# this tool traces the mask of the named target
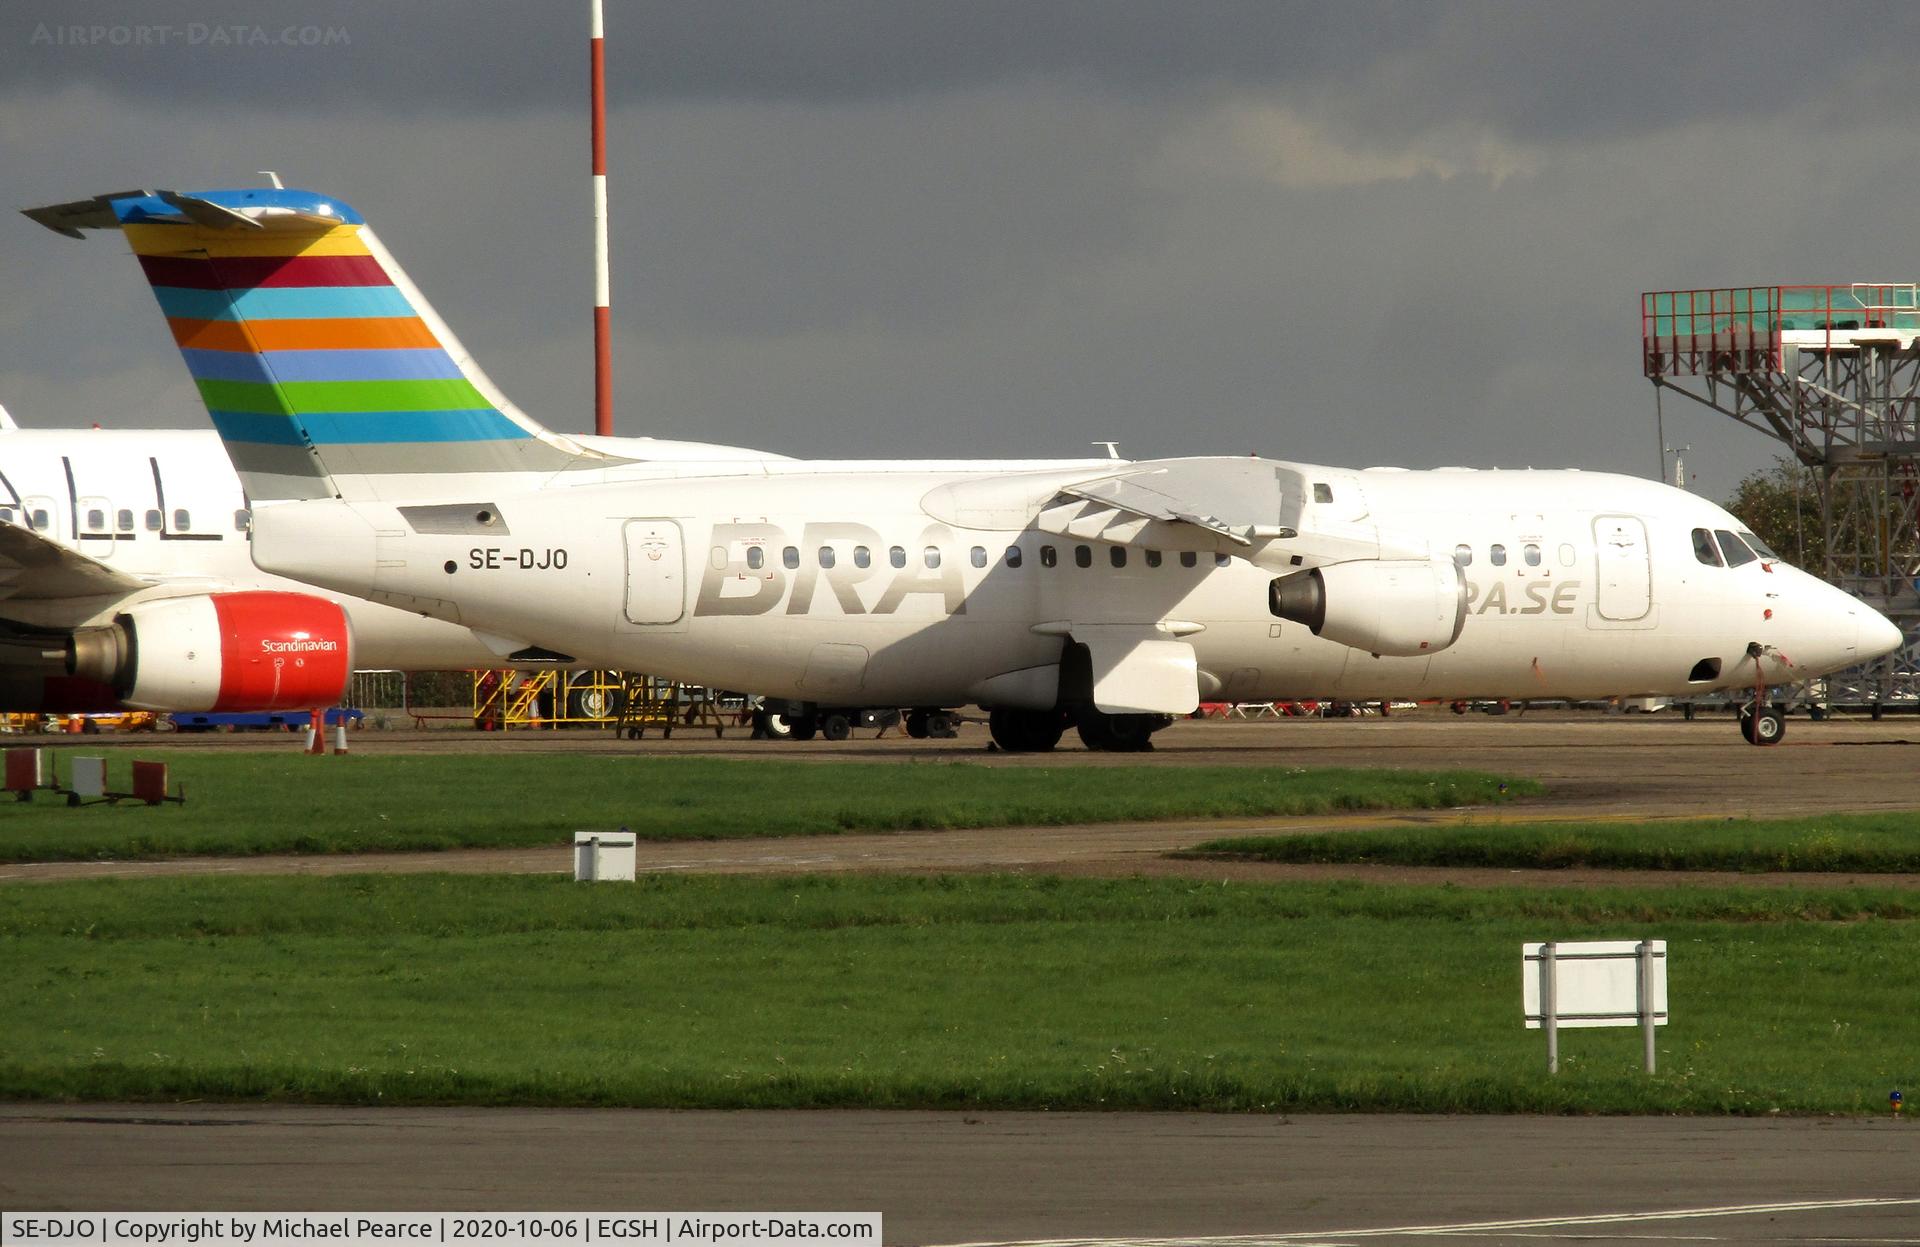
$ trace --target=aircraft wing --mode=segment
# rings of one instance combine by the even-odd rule
[[[1153,524],[1186,527],[1192,536],[1204,534],[1214,548],[1234,553],[1233,547],[1250,547],[1257,537],[1270,539],[1298,529],[1304,480],[1297,471],[1254,458],[1207,458],[1153,461],[1131,464],[1126,471],[1062,485],[1056,497],[1038,519],[1041,529],[1065,535],[1130,544]]]
[[[149,587],[149,583],[76,551],[70,550],[21,525],[0,524],[0,600],[39,601],[121,595]]]
[[[1037,530],[1079,540],[1094,540],[1149,549],[1236,555],[1282,574],[1315,565],[1364,558],[1425,558],[1428,552],[1425,540],[1383,536],[1372,523],[1318,517],[1305,501],[1310,485],[1299,468],[1256,457],[1202,457],[1133,462],[1110,469],[1015,474],[947,485],[930,493],[924,503],[929,514],[963,526]]]

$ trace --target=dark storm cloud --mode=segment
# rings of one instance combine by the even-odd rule
[[[1803,3],[1595,3],[1195,3],[1190,0],[860,0],[610,3],[607,23],[617,42],[609,73],[616,104],[698,99],[833,104],[962,91],[1041,78],[1136,100],[1233,89],[1276,93],[1337,114],[1368,133],[1393,133],[1447,119],[1489,124],[1532,139],[1627,131],[1686,117],[1764,116],[1850,101],[1861,84],[1896,82],[1920,28],[1920,7],[1884,0],[1825,6],[1814,20]],[[581,0],[413,0],[407,3],[211,0],[165,5],[120,0],[24,0],[0,13],[0,85],[14,88],[85,84],[143,102],[220,100],[269,111],[508,111],[533,106],[573,106],[580,95],[587,5]]]
[[[1900,0],[1853,0],[1810,9],[1806,4],[1744,0],[1739,3],[1675,3],[1670,0],[1618,0],[1606,3],[1489,2],[1427,6],[1438,16],[1412,47],[1384,46],[1340,104],[1357,121],[1379,131],[1442,117],[1493,125],[1518,138],[1555,139],[1637,132],[1690,120],[1755,119],[1814,112],[1827,116],[1891,106],[1890,92],[1907,72],[1920,31],[1920,7]]]
[[[1318,461],[1654,468],[1651,393],[1637,366],[1638,291],[1687,285],[1912,276],[1901,249],[1920,170],[1889,89],[1916,22],[1907,7],[1662,4],[610,3],[615,357],[618,430],[835,456],[1063,455],[1115,436],[1132,455],[1255,451]],[[0,8],[0,159],[14,208],[131,185],[236,186],[266,167],[359,206],[488,370],[535,417],[567,431],[590,422],[584,3],[29,2]],[[206,416],[143,282],[117,239],[62,240],[14,216],[0,227],[0,395],[27,424],[205,425]],[[1772,453],[1766,439],[1668,402],[1668,431],[1717,493]],[[112,30],[159,21],[200,42],[114,46]],[[305,28],[345,28],[347,43],[300,46]],[[270,42],[216,43],[212,29],[234,23]]]
[[[1313,5],[1070,2],[906,0],[612,3],[606,19],[619,48],[610,75],[626,100],[723,99],[840,102],[959,90],[1032,77],[1077,77],[1119,94],[1155,94],[1220,84],[1348,75],[1395,48],[1415,47],[1440,12],[1427,6],[1349,5],[1339,13]],[[585,0],[419,0],[407,3],[325,3],[318,0],[201,0],[170,6],[111,0],[25,0],[0,15],[0,77],[12,85],[89,82],[137,97],[190,99],[251,93],[257,107],[285,109],[368,103],[404,109],[501,109],[574,100],[584,65]],[[308,28],[345,37],[309,37]]]

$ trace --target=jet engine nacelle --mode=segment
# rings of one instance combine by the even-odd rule
[[[210,594],[140,603],[120,614],[110,626],[79,630],[68,645],[68,674],[108,685],[127,707],[162,711],[260,711],[318,709],[339,703],[352,669],[352,634],[343,608],[318,597],[294,593],[259,591]]]
[[[1365,560],[1334,564],[1278,578],[1270,585],[1269,604],[1272,615],[1307,626],[1315,635],[1379,656],[1418,656],[1449,648],[1461,634],[1467,611],[1466,583],[1460,569],[1448,560],[1399,561]]]

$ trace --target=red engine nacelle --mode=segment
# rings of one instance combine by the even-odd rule
[[[352,633],[344,610],[334,603],[299,593],[249,591],[167,599],[138,604],[116,618],[112,626],[78,631],[68,647],[68,674],[110,686],[125,706],[162,711],[257,711],[319,709],[339,703],[352,670]]]

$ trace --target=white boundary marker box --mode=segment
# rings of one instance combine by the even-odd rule
[[[1549,1073],[1558,1071],[1558,1030],[1566,1028],[1640,1025],[1644,1033],[1644,1062],[1647,1073],[1655,1072],[1655,1027],[1668,1024],[1667,949],[1665,940],[1524,943],[1523,947],[1523,1009],[1527,1029],[1545,1029]]]
[[[635,881],[637,836],[623,828],[617,832],[575,832],[575,881]]]
[[[102,798],[106,791],[106,760],[102,757],[91,757],[77,756],[72,759],[70,766],[71,787],[74,794],[81,798]]]

